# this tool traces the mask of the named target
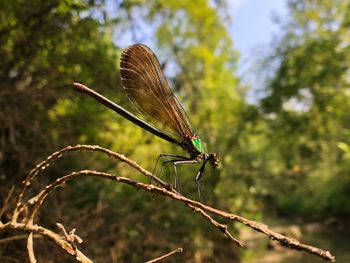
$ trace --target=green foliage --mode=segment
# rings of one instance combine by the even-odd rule
[[[70,84],[74,81],[83,82],[128,108],[127,98],[122,91],[118,69],[120,50],[113,41],[111,32],[117,27],[127,34],[128,26],[134,23],[128,15],[138,13],[145,26],[151,23],[156,35],[154,43],[159,47],[155,50],[163,63],[163,54],[168,54],[166,63],[175,69],[169,76],[175,91],[184,103],[196,130],[206,143],[207,150],[218,150],[220,155],[226,158],[236,159],[224,140],[235,141],[237,131],[226,124],[234,125],[239,122],[238,107],[244,105],[236,91],[235,63],[237,58],[223,20],[215,6],[207,1],[196,3],[192,1],[126,1],[116,10],[117,14],[115,20],[103,1],[2,1],[0,8],[7,16],[0,16],[1,94],[0,100],[1,140],[1,182],[2,196],[13,180],[19,182],[22,174],[26,173],[49,153],[67,145],[80,143],[99,144],[124,154],[151,170],[159,153],[172,152],[182,154],[181,150],[149,134],[88,98],[73,91]],[[189,261],[207,261],[231,259],[236,253],[215,229],[208,231],[208,222],[202,222],[185,207],[159,198],[152,198],[131,188],[91,178],[74,181],[49,198],[39,220],[46,225],[53,225],[59,220],[69,227],[78,229],[96,261],[109,262],[113,258],[126,262],[139,262],[159,256],[161,251],[169,251],[180,244],[187,248],[183,257]],[[46,175],[38,178],[37,187],[71,171],[90,168],[145,180],[128,167],[98,154],[75,153],[50,168]],[[208,200],[213,204],[220,204],[221,197],[215,195],[216,183],[232,172],[222,168],[218,171],[207,170],[205,186]],[[183,193],[198,198],[194,177],[198,167],[179,168]],[[54,256],[44,243],[40,243],[40,249],[44,258]],[[170,168],[167,172],[170,181],[172,172]],[[229,252],[224,250],[224,246],[229,246]]]
[[[131,34],[136,40],[138,31],[153,32],[150,41],[164,68],[173,89],[186,109],[196,132],[201,138],[207,151],[219,153],[220,165],[217,169],[207,168],[203,177],[203,189],[209,204],[257,219],[262,216],[264,208],[281,213],[323,218],[331,216],[346,217],[350,215],[348,193],[350,189],[349,168],[350,155],[349,106],[349,44],[350,1],[334,1],[298,0],[290,1],[291,20],[285,25],[285,33],[276,45],[265,97],[255,105],[247,105],[239,92],[240,83],[236,75],[237,54],[227,30],[228,18],[223,11],[224,1],[143,1],[122,1],[120,5],[106,1],[71,0],[61,1],[7,1],[0,2],[0,123],[0,198],[4,197],[12,183],[18,184],[27,172],[50,153],[70,144],[98,144],[124,154],[149,170],[153,169],[156,159],[160,153],[173,153],[184,154],[181,150],[144,131],[85,96],[74,92],[70,86],[73,81],[83,82],[132,111],[119,79],[119,60],[121,49],[113,42]],[[77,228],[95,261],[138,262],[153,258],[180,245],[187,247],[182,259],[189,262],[225,262],[237,257],[237,253],[216,229],[208,230],[208,222],[202,222],[185,207],[159,197],[152,198],[129,187],[92,178],[86,178],[70,183],[49,198],[39,220],[47,226],[61,220],[68,228]],[[148,181],[129,167],[99,154],[74,153],[51,167],[45,176],[40,177],[35,187],[39,188],[48,181],[72,171],[90,168]],[[194,176],[199,167],[186,166],[179,168],[182,194],[198,199]],[[40,246],[44,260],[54,255],[44,241]],[[164,178],[173,181],[171,167],[166,167]],[[3,251],[17,252],[13,245]]]
[[[274,118],[269,121],[274,128],[270,138],[273,146],[279,153],[279,161],[283,168],[279,174],[288,178],[277,179],[274,185],[280,185],[273,193],[278,207],[285,213],[293,213],[298,212],[304,215],[325,217],[332,216],[349,216],[346,203],[350,201],[349,196],[344,195],[345,189],[349,188],[348,160],[349,128],[349,90],[350,86],[348,65],[350,46],[348,27],[350,1],[343,1],[329,2],[309,0],[304,1],[290,1],[290,5],[292,17],[290,22],[285,26],[286,32],[277,45],[275,57],[275,73],[270,80],[267,91],[269,95],[261,101],[262,109],[270,115],[274,113]]]

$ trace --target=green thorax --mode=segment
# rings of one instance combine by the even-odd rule
[[[200,138],[194,138],[192,139],[191,140],[192,144],[199,153],[204,153],[205,151]]]

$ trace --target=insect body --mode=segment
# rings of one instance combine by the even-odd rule
[[[203,162],[195,178],[199,188],[199,182],[203,173],[207,160],[214,167],[218,166],[218,159],[216,154],[212,153],[206,153],[202,144],[200,137],[193,132],[192,126],[186,113],[177,98],[173,93],[161,69],[160,63],[151,49],[142,44],[135,44],[125,49],[121,55],[120,64],[121,79],[125,90],[130,100],[142,116],[142,120],[123,108],[96,92],[76,82],[74,86],[77,90],[90,95],[103,104],[140,127],[167,141],[178,145],[188,152],[189,156],[187,157],[170,154],[161,154],[157,159],[156,167],[161,157],[166,156],[174,157],[174,159],[163,162],[162,169],[165,163],[171,162],[174,164],[175,184],[176,189],[178,185],[177,178],[176,166],[180,164],[185,164]]]

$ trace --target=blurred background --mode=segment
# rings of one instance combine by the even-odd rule
[[[135,113],[122,89],[119,72],[119,57],[124,48],[136,42],[148,44],[157,55],[173,89],[187,111],[195,130],[205,142],[206,149],[219,155],[221,165],[215,170],[208,166],[203,177],[203,190],[208,204],[270,225],[274,229],[313,245],[332,251],[340,262],[350,262],[349,216],[350,210],[350,1],[290,0],[283,1],[235,0],[149,0],[51,0],[47,1],[1,0],[0,8],[0,204],[4,201],[12,185],[18,186],[28,172],[51,153],[68,145],[97,144],[123,154],[151,171],[160,152],[184,154],[180,149],[146,132],[84,95],[73,91],[71,83],[76,80],[87,85]],[[94,178],[81,178],[55,191],[43,205],[36,223],[55,230],[55,222],[61,222],[69,229],[75,228],[84,241],[80,249],[97,262],[143,262],[166,253],[180,246],[184,248],[184,253],[170,258],[167,262],[323,262],[316,257],[284,249],[239,224],[229,224],[231,231],[247,245],[248,249],[240,250],[199,216],[183,205],[119,184]],[[56,178],[77,170],[92,169],[148,181],[127,166],[100,154],[79,152],[70,154],[56,163],[37,179],[32,187],[37,191]],[[39,262],[75,262],[48,241],[36,238],[34,246]],[[0,262],[27,262],[26,240],[0,243]],[[198,200],[194,176],[198,167],[179,167],[182,194]],[[172,171],[167,170],[167,178],[171,180]],[[10,234],[1,232],[0,240]]]

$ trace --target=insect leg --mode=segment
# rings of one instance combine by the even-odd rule
[[[174,163],[179,161],[183,161],[183,159],[171,159],[173,160],[168,160],[163,162],[161,168],[159,176],[160,179],[163,171],[164,166],[168,163]]]
[[[159,162],[162,157],[173,157],[180,158],[185,160],[189,158],[188,157],[180,156],[179,156],[175,154],[160,154],[157,159],[156,163],[152,172],[152,176],[150,177],[149,184],[151,184],[153,176],[155,175],[155,172]],[[163,166],[165,164],[162,164],[162,168]]]
[[[202,164],[195,178],[195,179],[197,186],[198,193],[199,197],[199,199],[201,202],[205,202],[205,197],[201,189],[200,180],[203,174],[207,160],[208,159],[205,159]]]
[[[175,179],[174,184],[175,189],[179,191],[179,187],[178,186],[179,184],[178,179],[176,166],[180,164],[194,164],[199,162],[199,160],[195,159],[193,160],[185,160],[175,161],[173,164],[174,171],[174,175]]]

